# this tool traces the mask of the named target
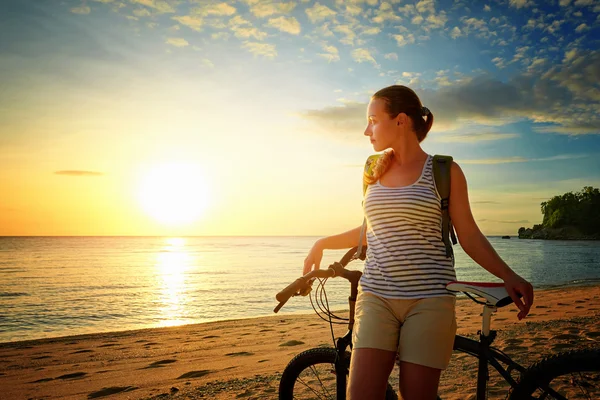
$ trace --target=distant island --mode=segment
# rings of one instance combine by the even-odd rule
[[[518,231],[518,238],[523,239],[580,240],[600,240],[600,190],[586,185],[581,192],[570,192],[556,196],[547,201],[541,203],[541,211],[544,216],[542,224],[535,225],[531,228],[520,227]]]

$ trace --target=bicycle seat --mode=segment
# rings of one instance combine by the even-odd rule
[[[471,293],[486,299],[487,305],[491,305],[497,307],[503,307],[512,303],[513,301],[506,290],[503,283],[468,282],[454,281],[447,283],[446,288],[451,291]]]

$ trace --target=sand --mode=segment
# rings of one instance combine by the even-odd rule
[[[274,316],[164,328],[75,336],[0,344],[0,399],[90,399],[95,398],[130,399],[276,399],[280,375],[291,358],[299,352],[314,347],[332,345],[330,326],[314,314]],[[493,316],[492,327],[499,333],[494,345],[525,365],[556,352],[591,346],[600,347],[600,286],[536,290],[536,300],[529,316],[520,322],[516,319],[517,308],[513,305],[502,308]],[[445,399],[472,399],[475,391],[476,360],[455,352],[450,367],[442,375],[439,394]],[[458,334],[475,335],[481,324],[481,307],[468,299],[459,299],[457,306]],[[492,373],[489,398],[505,398],[507,390]],[[336,337],[346,332],[346,325],[336,325],[334,330]],[[308,298],[292,298],[293,302],[308,301]]]

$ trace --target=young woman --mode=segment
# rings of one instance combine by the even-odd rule
[[[435,186],[432,170],[432,158],[420,146],[432,126],[433,115],[421,102],[413,90],[404,86],[395,85],[380,90],[372,96],[367,112],[367,125],[364,135],[368,137],[376,152],[387,150],[375,166],[373,177],[364,177],[368,185],[363,206],[368,228],[363,242],[368,248],[356,306],[356,321],[353,333],[353,347],[347,397],[352,400],[383,399],[388,378],[393,368],[397,351],[400,359],[400,393],[404,400],[436,400],[441,371],[447,367],[451,355],[456,328],[454,294],[445,288],[446,283],[455,280],[454,259],[446,256],[445,246],[441,239],[441,215],[440,198]],[[452,163],[451,170],[450,216],[462,248],[477,263],[503,281],[508,292],[519,308],[518,319],[527,315],[533,302],[532,285],[515,273],[498,255],[478,227],[471,213],[465,176],[457,163]],[[313,246],[304,262],[304,274],[319,267],[324,250],[349,248],[358,245],[361,227],[343,233],[319,239]]]

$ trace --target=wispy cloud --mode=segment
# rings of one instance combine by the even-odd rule
[[[261,56],[270,59],[274,59],[277,55],[277,53],[275,45],[267,43],[251,42],[244,42],[243,47],[256,56]]]
[[[333,10],[326,6],[321,5],[318,1],[314,6],[305,10],[306,13],[310,21],[314,24],[325,20],[334,17],[337,13]]]
[[[92,171],[80,170],[62,170],[60,171],[56,171],[53,173],[57,175],[72,176],[101,176],[105,174],[101,172]]]
[[[261,18],[267,17],[278,14],[290,14],[295,8],[297,4],[293,2],[281,3],[258,2],[258,3],[251,6],[250,10],[256,17]]]
[[[463,142],[470,143],[486,141],[492,141],[512,139],[520,136],[515,133],[508,133],[486,132],[478,132],[476,133],[452,133],[440,135],[436,135],[434,141],[439,142],[447,143],[456,142]]]
[[[85,15],[90,13],[91,11],[90,7],[88,6],[82,5],[80,6],[71,8],[70,11],[75,14]]]
[[[498,164],[513,163],[536,162],[554,161],[561,160],[576,159],[580,159],[590,157],[590,154],[563,154],[549,157],[537,158],[516,157],[498,158],[493,158],[473,160],[462,160],[456,161],[462,164]]]
[[[275,18],[269,19],[268,26],[273,27],[280,30],[280,31],[296,35],[300,34],[301,30],[300,24],[296,18],[292,17],[286,17],[282,16]]]
[[[365,62],[369,62],[375,65],[377,65],[376,61],[368,49],[360,48],[353,50],[351,54],[354,60],[359,63]]]
[[[168,38],[166,41],[166,43],[176,47],[185,47],[189,45],[189,42],[183,38]]]
[[[330,62],[336,62],[340,60],[339,53],[338,49],[334,46],[329,46],[331,45],[324,44],[322,49],[326,52],[324,53],[318,53],[318,56],[324,58]]]
[[[174,13],[176,10],[169,2],[161,0],[131,0],[131,2],[143,5],[149,7],[153,9],[159,13]]]

